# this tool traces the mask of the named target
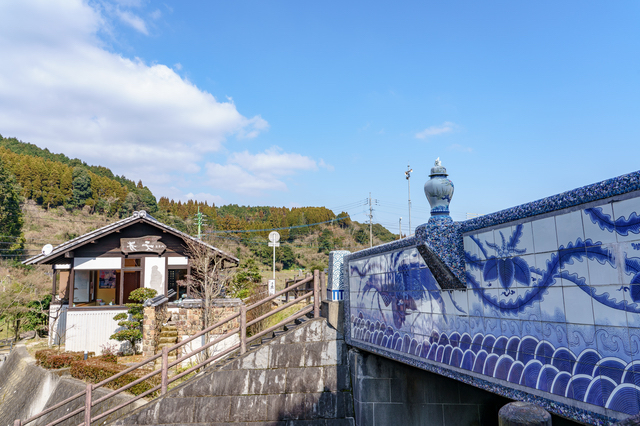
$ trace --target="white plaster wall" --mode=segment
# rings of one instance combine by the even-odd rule
[[[186,257],[168,257],[167,260],[169,266],[177,266],[179,265],[184,266],[188,265],[188,258]]]
[[[123,309],[113,309],[103,310],[98,308],[84,311],[67,311],[65,350],[70,351],[92,351],[99,355],[102,349],[101,346],[107,343],[113,344],[120,348],[125,343],[113,340],[109,337],[119,329],[117,322],[112,318],[117,314],[122,312],[126,313],[128,308],[124,307]]]
[[[121,257],[104,257],[102,258],[74,258],[74,269],[79,270],[121,269]]]
[[[161,257],[156,258],[154,257],[146,257],[144,261],[145,266],[144,273],[144,287],[155,289],[159,295],[164,294],[165,284],[165,263],[166,259]]]

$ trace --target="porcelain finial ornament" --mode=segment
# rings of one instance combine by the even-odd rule
[[[448,173],[438,157],[431,169],[430,179],[425,183],[424,188],[425,194],[431,206],[431,216],[430,221],[453,221],[449,215],[449,205],[454,192],[454,186],[451,180],[447,179]]]

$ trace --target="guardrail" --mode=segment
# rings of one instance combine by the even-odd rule
[[[319,273],[316,269],[313,275],[302,280],[262,300],[248,306],[243,305],[238,313],[229,316],[223,319],[195,335],[173,346],[163,348],[162,352],[144,360],[109,378],[95,384],[88,383],[85,390],[74,395],[43,411],[24,420],[16,419],[13,426],[20,426],[28,424],[78,398],[85,396],[85,405],[45,425],[53,426],[84,412],[84,422],[78,426],[88,425],[117,411],[134,402],[159,390],[162,396],[167,393],[170,384],[238,349],[242,355],[246,352],[248,344],[277,329],[311,312],[316,319],[320,316],[320,284]],[[92,407],[158,374],[161,376],[161,384],[156,386],[117,406],[92,417],[91,412]],[[205,359],[192,367],[169,378],[169,369],[176,366],[236,333],[240,334],[240,342],[223,351]],[[93,401],[92,392],[112,381],[161,358],[161,367],[118,389]],[[169,363],[169,353],[176,351],[188,343],[211,332],[217,328],[226,324],[239,317],[239,326],[185,355]],[[247,312],[273,300],[310,282],[313,282],[313,289],[265,314],[247,322]],[[314,302],[276,324],[252,336],[247,336],[247,328],[287,308],[305,300],[310,301],[312,297]]]

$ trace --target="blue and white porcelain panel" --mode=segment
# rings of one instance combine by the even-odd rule
[[[548,395],[551,401],[575,401],[580,410],[591,405],[593,413],[609,413],[601,417],[587,417],[587,422],[604,425],[610,413],[638,414],[640,407],[640,197],[620,201],[609,199],[582,209],[571,208],[484,228],[476,228],[461,235],[465,261],[466,290],[443,290],[420,255],[415,245],[361,258],[355,256],[348,259],[350,338],[352,344],[375,348],[393,358],[468,371],[491,382],[503,385],[516,384]]]
[[[337,301],[343,300],[344,296],[345,280],[343,271],[344,261],[344,257],[350,253],[349,251],[341,250],[337,250],[329,252],[329,262],[327,282],[328,297],[332,300]]]

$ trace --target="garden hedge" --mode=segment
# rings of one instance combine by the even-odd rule
[[[70,367],[73,362],[83,360],[84,356],[84,352],[63,352],[53,349],[46,349],[35,352],[35,357],[39,366],[49,369],[58,369],[68,367]],[[95,355],[95,352],[91,352],[87,355],[91,356]]]
[[[99,357],[86,360],[77,361],[72,363],[70,372],[73,377],[86,382],[98,383],[128,368],[127,366],[101,360]],[[135,370],[109,383],[105,386],[112,389],[117,389],[136,380],[150,372],[150,370]],[[132,387],[127,391],[135,395],[138,395],[160,384],[161,381],[160,374],[158,374]]]

